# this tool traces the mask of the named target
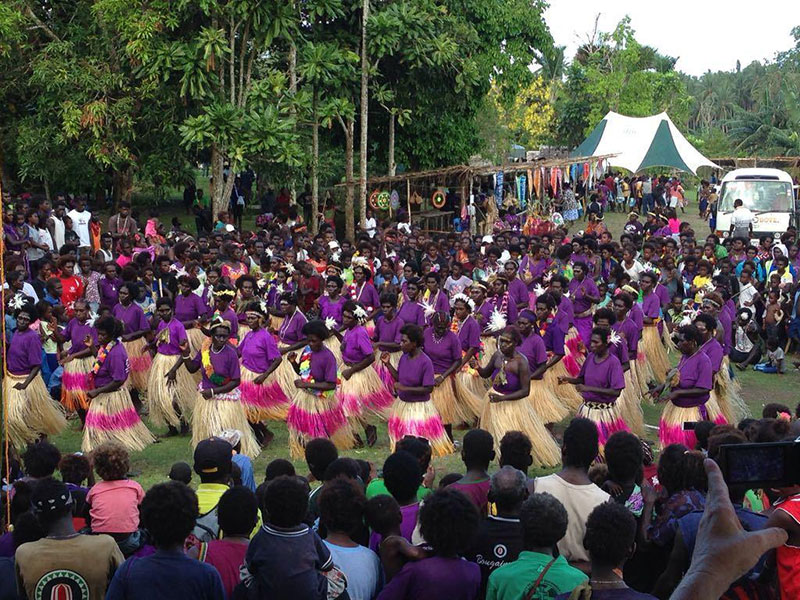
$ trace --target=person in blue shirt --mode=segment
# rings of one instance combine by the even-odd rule
[[[254,492],[256,491],[256,485],[252,460],[246,455],[241,453],[241,442],[242,432],[235,429],[228,429],[220,432],[219,437],[230,443],[233,448],[234,453],[232,457],[232,462],[239,467],[241,478],[241,484]]]
[[[153,486],[146,494],[140,507],[141,521],[149,533],[157,551],[152,555],[142,558],[131,557],[118,568],[108,589],[106,600],[225,600],[225,594],[220,576],[214,566],[187,557],[183,551],[184,542],[193,529],[199,513],[197,496],[191,488],[178,481],[171,481]]]

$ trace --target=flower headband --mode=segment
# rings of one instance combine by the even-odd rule
[[[451,306],[454,307],[456,302],[459,301],[463,302],[469,306],[471,312],[475,312],[475,304],[473,300],[463,293],[455,294],[451,300]]]

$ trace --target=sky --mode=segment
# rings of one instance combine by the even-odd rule
[[[791,28],[800,25],[800,0],[760,0],[756,2],[737,0],[671,0],[667,2],[655,0],[549,0],[550,6],[544,16],[556,43],[567,47],[566,58],[571,61],[577,48],[588,39],[593,30],[596,16],[600,12],[599,31],[612,31],[625,14],[629,16],[638,42],[654,47],[663,54],[679,58],[675,68],[691,75],[699,76],[707,71],[734,70],[738,58],[743,68],[754,60],[773,59],[776,53],[793,47]]]

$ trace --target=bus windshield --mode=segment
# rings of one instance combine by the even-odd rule
[[[791,212],[793,208],[791,183],[785,182],[765,180],[748,180],[746,181],[731,181],[723,183],[718,209],[724,212],[734,211],[734,203],[735,199],[741,199],[745,207],[755,212]]]

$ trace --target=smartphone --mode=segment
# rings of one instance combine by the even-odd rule
[[[684,431],[694,431],[696,428],[697,421],[693,421],[691,422],[684,422],[682,427]]]
[[[786,487],[800,483],[800,443],[793,441],[767,443],[724,445],[720,447],[720,466],[727,485],[742,485],[752,488],[769,488]]]

